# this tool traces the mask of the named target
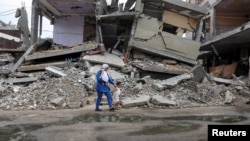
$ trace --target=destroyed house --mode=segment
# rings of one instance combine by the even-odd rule
[[[65,1],[57,0],[33,0],[32,7],[31,31],[31,39],[34,44],[38,41],[38,35],[42,35],[42,20],[44,16],[49,19],[53,25],[53,42],[61,45],[70,46],[83,43],[87,39],[95,37],[95,6],[96,0],[63,0]],[[90,23],[94,21],[94,24]]]
[[[196,4],[198,4],[207,7],[209,10],[209,14],[204,21],[203,31],[204,35],[205,35],[201,45],[200,51],[205,53],[197,57],[202,60],[204,68],[210,73],[224,78],[232,78],[232,75],[240,76],[242,75],[247,76],[249,72],[249,49],[250,39],[250,24],[249,20],[250,12],[250,0],[203,0]]]
[[[111,6],[104,0],[97,1],[93,0],[84,0],[80,1],[74,0],[63,1],[57,0],[33,0],[32,13],[32,27],[31,36],[33,43],[37,41],[39,32],[41,31],[42,25],[38,23],[42,20],[43,15],[48,18],[54,26],[53,37],[53,42],[55,43],[69,46],[82,43],[83,42],[96,37],[97,43],[104,43],[106,49],[111,49],[121,41],[123,42],[123,47],[121,50],[125,53],[125,62],[129,56],[131,49],[137,49],[146,52],[173,59],[190,64],[196,64],[196,60],[199,53],[201,28],[203,22],[203,18],[207,13],[207,9],[196,5],[181,1],[165,0],[128,0],[125,4],[125,8],[116,8],[116,10],[112,9],[112,4],[119,2],[111,0]],[[133,2],[135,3],[133,8]],[[128,8],[127,6],[132,6]]]
[[[142,11],[138,16],[137,21],[134,32],[129,44],[130,45],[137,49],[152,53],[169,58],[190,64],[196,64],[196,60],[199,53],[200,43],[201,26],[203,23],[203,18],[207,13],[206,9],[198,6],[187,3],[182,1],[162,0],[154,1],[150,0],[146,1],[141,5]],[[192,38],[185,37],[185,33],[191,33]]]

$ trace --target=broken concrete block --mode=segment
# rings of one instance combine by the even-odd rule
[[[38,80],[38,77],[27,77],[25,78],[12,78],[5,80],[5,82],[11,84],[20,83],[33,82]]]
[[[63,77],[68,75],[62,72],[63,71],[58,70],[51,66],[49,66],[44,69],[59,77]]]
[[[171,105],[175,106],[178,104],[176,102],[168,99],[160,95],[154,95],[152,98],[151,102],[156,105],[162,106],[166,106]]]
[[[235,98],[233,94],[229,91],[226,91],[225,96],[224,103],[227,104],[231,104]]]
[[[122,107],[128,108],[129,107],[133,107],[146,105],[150,100],[151,97],[147,95],[140,95],[140,96],[133,99],[134,98],[128,98],[130,97],[123,99],[122,100]]]
[[[148,84],[152,82],[151,76],[146,76],[141,79],[145,81],[145,83],[149,83]]]
[[[142,83],[140,81],[137,85],[136,83],[136,86],[131,89],[135,92],[134,93],[141,91],[139,90],[142,90],[143,86],[142,88]]]
[[[198,65],[194,67],[191,71],[194,77],[193,76],[193,80],[197,82],[201,82],[205,77],[209,80],[211,80],[209,76],[205,71],[200,65]]]
[[[110,66],[114,66],[119,68],[123,68],[125,65],[124,60],[123,62],[122,58],[119,57],[113,54],[112,54],[105,52],[104,55],[87,55],[83,57],[83,60],[86,60],[90,62],[105,64],[109,64]]]
[[[64,97],[58,97],[56,98],[55,98],[51,100],[50,99],[50,103],[56,106],[62,105],[64,100]]]
[[[123,73],[128,73],[132,71],[133,69],[133,67],[131,66],[126,66],[122,68],[121,71]]]
[[[214,87],[214,91],[215,95],[219,95],[226,92],[227,91],[227,87],[225,85],[221,84],[222,85],[217,85]]]
[[[161,91],[165,89],[166,87],[159,83],[154,83],[153,86],[154,89],[158,91]]]
[[[250,96],[250,91],[248,90],[243,89],[241,90],[240,90],[239,94],[243,96],[248,97]]]
[[[87,80],[83,80],[82,82],[86,89],[89,90],[93,90],[95,87],[95,81],[91,79],[85,79]]]
[[[238,80],[226,79],[215,77],[213,77],[212,80],[214,80],[214,81],[219,83],[228,84],[242,86],[246,86],[246,83],[244,81]]]
[[[170,87],[170,88],[173,87],[182,81],[187,80],[193,78],[193,74],[189,73],[185,73],[180,75],[164,80],[161,82],[159,83],[165,86]]]
[[[5,88],[0,85],[0,91],[2,94],[5,90]]]

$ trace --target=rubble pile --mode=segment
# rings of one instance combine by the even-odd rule
[[[177,85],[171,87],[164,85],[165,80],[158,80],[152,79],[149,75],[142,78],[131,78],[119,79],[122,83],[122,106],[125,108],[141,106],[147,108],[181,108],[203,106],[218,106],[227,104],[232,105],[236,101],[250,96],[249,89],[248,87],[236,86],[231,85],[217,84],[214,82],[204,81],[200,83],[192,80],[192,79],[182,81]],[[75,67],[71,67],[64,71],[68,75],[63,77],[56,77],[46,72],[40,73],[39,78],[36,82],[20,84],[7,84],[3,78],[0,82],[0,108],[4,110],[26,110],[39,109],[43,110],[48,109],[57,109],[80,108],[88,104],[93,104],[96,98],[94,86],[95,86],[95,81],[93,78],[94,75]]]
[[[168,107],[175,108],[197,107],[204,106],[215,106],[232,105],[236,102],[250,96],[248,92],[247,96],[242,94],[243,91],[249,91],[248,87],[242,87],[238,91],[235,86],[229,85],[227,86],[223,84],[217,84],[213,82],[205,82],[201,83],[191,80],[187,80],[180,83],[172,88],[163,88],[160,90],[155,87],[161,80],[152,80],[148,84],[148,80],[144,85],[140,82],[135,84],[135,81],[129,82],[127,79],[124,83],[123,99],[131,98],[131,100],[139,98],[143,95],[144,96],[151,96],[143,107],[156,108],[170,108]],[[154,97],[160,97],[156,103]],[[136,102],[135,104],[128,107],[136,106]],[[149,78],[151,77],[146,77]]]
[[[93,80],[84,79],[84,76],[70,75],[64,77],[58,78],[48,78],[48,74],[45,73],[38,81],[27,85],[23,84],[21,85],[1,84],[0,93],[1,91],[0,107],[3,109],[10,110],[14,109],[18,110],[31,109],[48,109],[71,108],[77,108],[81,107],[85,103],[84,98],[88,96],[92,93],[89,89],[94,86]]]

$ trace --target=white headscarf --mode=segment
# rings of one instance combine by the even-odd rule
[[[107,64],[103,64],[101,68],[104,69],[108,68],[110,66]]]
[[[102,72],[101,77],[103,81],[108,82],[109,79],[108,74],[106,71],[103,70],[107,68],[109,67],[108,64],[103,64],[102,67],[103,71],[102,69]]]

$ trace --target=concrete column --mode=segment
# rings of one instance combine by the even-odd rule
[[[195,35],[197,35],[195,37],[195,41],[200,41],[201,36],[202,32],[203,24],[204,20],[203,22],[203,18],[202,18],[199,23],[199,25],[197,31]]]
[[[210,37],[211,37],[216,34],[216,11],[213,7],[210,11]]]
[[[40,20],[39,29],[39,42],[41,40],[42,30],[43,23],[42,25],[43,21],[43,16],[41,15],[39,15],[39,22]]]
[[[32,5],[32,9],[31,24],[31,44],[33,44],[37,42],[38,36],[38,27],[39,21],[38,23],[39,18],[38,20],[39,16],[39,11],[37,7],[37,3],[36,2],[38,1],[34,0],[33,0]]]

